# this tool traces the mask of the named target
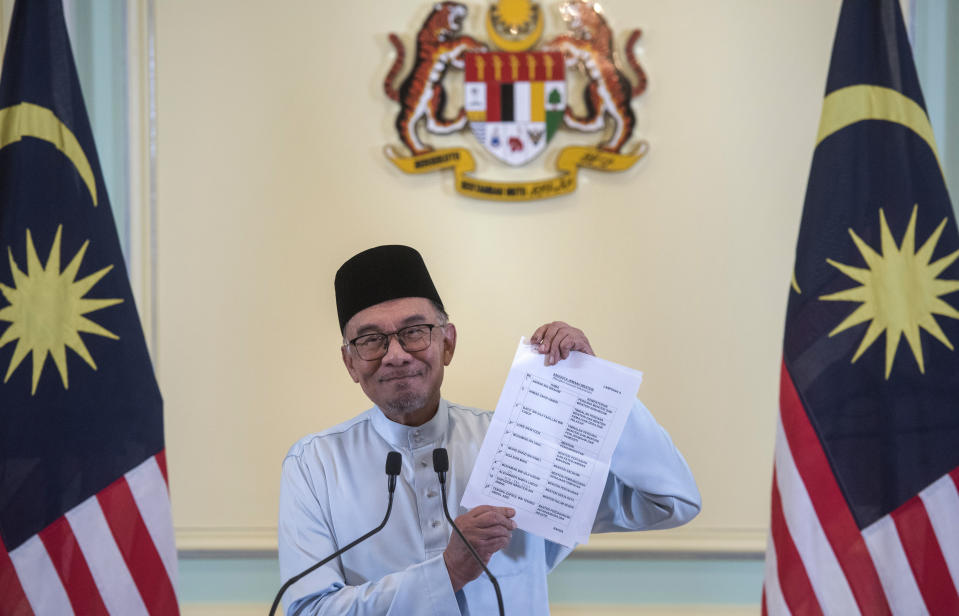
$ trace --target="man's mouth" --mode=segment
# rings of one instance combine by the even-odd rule
[[[421,372],[413,372],[411,373],[407,373],[393,374],[385,376],[380,378],[380,382],[392,382],[405,380],[413,378],[420,376]]]

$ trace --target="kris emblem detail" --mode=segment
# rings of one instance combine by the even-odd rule
[[[397,56],[383,86],[388,97],[400,105],[395,124],[402,147],[387,145],[385,155],[405,173],[425,173],[447,168],[454,169],[456,191],[471,197],[507,201],[530,201],[574,192],[578,167],[601,171],[621,171],[632,167],[647,151],[648,143],[632,139],[636,121],[630,102],[646,90],[646,77],[633,52],[641,31],[632,31],[623,50],[629,69],[628,74],[615,63],[613,35],[598,4],[589,0],[568,0],[559,9],[568,29],[537,50],[532,49],[543,33],[543,17],[539,6],[527,0],[501,0],[488,8],[485,29],[495,49],[460,32],[468,10],[465,5],[449,1],[436,4],[417,35],[415,60],[409,72],[397,90],[394,83],[405,62],[406,50],[396,34],[389,34]],[[562,127],[585,133],[601,133],[604,139],[592,146],[566,146],[559,152],[555,163],[559,174],[549,179],[524,182],[495,182],[474,177],[475,163],[471,150],[459,147],[438,149],[420,139],[419,127],[434,135],[448,135],[468,128],[477,141],[498,161],[511,166],[524,166],[543,153]],[[442,81],[450,68],[463,72],[462,106],[453,116],[447,115],[447,92]],[[585,84],[581,94],[585,115],[576,114],[568,103],[567,76]]]

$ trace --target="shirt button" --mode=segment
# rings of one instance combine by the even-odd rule
[[[441,524],[439,520],[434,520],[431,522],[431,526],[435,528],[440,526],[440,524]]]
[[[416,430],[412,433],[414,437],[416,437],[420,436],[421,432],[420,430]]]
[[[434,490],[431,489],[426,492],[426,496],[429,498],[433,498],[433,497],[437,496],[437,492]]]
[[[426,459],[422,459],[424,460],[421,460],[421,465],[422,467],[426,467],[428,466],[428,462]]]

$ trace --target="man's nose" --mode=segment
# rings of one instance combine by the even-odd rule
[[[393,334],[389,336],[387,343],[387,351],[382,360],[386,364],[403,363],[409,360],[410,355],[402,346],[396,334]]]

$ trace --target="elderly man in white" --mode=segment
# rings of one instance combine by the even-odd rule
[[[355,255],[340,268],[334,281],[343,344],[341,351],[346,370],[375,406],[348,421],[297,441],[283,461],[279,521],[279,558],[283,579],[289,578],[379,525],[386,509],[387,493],[383,488],[383,461],[391,450],[403,454],[392,515],[384,530],[293,584],[284,596],[287,614],[485,615],[498,613],[492,585],[480,578],[481,568],[445,520],[437,478],[432,468],[432,451],[440,446],[450,451],[449,503],[455,513],[493,414],[444,400],[440,392],[444,371],[453,358],[457,336],[420,254],[406,246],[380,246]],[[670,528],[686,523],[700,511],[700,495],[686,462],[648,410],[636,400],[614,454],[592,532],[607,532]],[[549,614],[546,575],[572,550],[516,528],[511,508],[483,505],[462,513],[454,521],[499,581],[507,615],[537,616]],[[561,361],[573,350],[594,354],[584,332],[558,321],[537,328],[531,338],[549,363]]]

